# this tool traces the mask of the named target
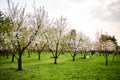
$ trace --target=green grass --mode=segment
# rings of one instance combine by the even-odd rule
[[[25,53],[22,58],[23,60],[23,69],[22,71],[18,71],[17,68],[17,60],[14,61],[16,62],[11,62],[11,58],[9,55],[9,59],[4,58],[6,57],[0,56],[0,80],[120,80],[120,56],[115,56],[115,60],[116,61],[112,62],[112,55],[109,56],[109,64],[107,67],[105,64],[105,59],[103,56],[99,56],[95,55],[90,57],[90,58],[85,60],[83,59],[81,54],[77,55],[76,57],[76,61],[72,61],[72,56],[71,58],[70,54],[63,54],[59,56],[58,60],[58,64],[53,64],[54,60],[53,58],[50,58],[51,54],[42,53],[41,58],[41,60],[37,60],[37,54],[33,53],[32,53],[30,58],[28,58],[26,53]]]

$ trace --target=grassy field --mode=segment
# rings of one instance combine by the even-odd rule
[[[98,56],[96,55],[92,56],[88,59],[83,59],[81,54],[77,55],[76,60],[77,61],[72,61],[72,57],[68,53],[60,55],[58,59],[58,64],[53,64],[54,60],[53,58],[50,58],[51,54],[42,53],[41,58],[41,60],[37,60],[37,54],[33,53],[31,53],[31,57],[29,58],[28,58],[26,53],[25,53],[22,58],[23,60],[23,71],[17,71],[17,63],[16,59],[15,62],[11,62],[11,58],[9,55],[9,59],[4,58],[6,57],[0,56],[0,80],[120,80],[120,56],[116,56],[114,62],[112,62],[112,55],[109,56],[109,64],[107,67],[105,64],[105,58],[102,56]]]

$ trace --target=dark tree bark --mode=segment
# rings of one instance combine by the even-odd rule
[[[57,60],[58,56],[57,57],[58,53],[58,47],[59,43],[56,44],[56,49],[54,59],[54,64],[57,64]]]
[[[38,52],[38,60],[40,60],[40,56],[41,52]]]
[[[100,51],[99,55],[102,56],[102,53]]]
[[[71,57],[73,57],[73,61],[75,61],[76,53],[74,51],[74,55]]]
[[[6,53],[6,59],[10,58],[9,57],[7,50]]]
[[[15,54],[13,52],[12,57],[12,62],[14,62],[14,60]]]
[[[22,70],[22,52],[19,52],[18,61],[18,70]]]
[[[57,64],[57,57],[55,57],[54,62],[54,64]]]
[[[40,57],[41,53],[45,46],[45,43],[41,48],[40,50],[39,47],[38,48],[37,43],[36,45],[38,50],[37,53],[38,51],[38,60],[40,60]]]
[[[112,61],[114,61],[115,54],[113,54]]]
[[[115,57],[118,53],[118,52],[114,52],[112,59],[113,62]]]
[[[113,55],[112,61],[114,61],[114,57],[118,54],[119,54],[119,46],[117,45],[116,44],[115,49],[116,49]]]
[[[108,53],[105,53],[106,61],[106,63],[104,64],[108,65]]]
[[[73,61],[75,61],[75,56],[73,56]]]
[[[86,52],[85,50],[83,58],[86,59]]]
[[[28,51],[28,57],[30,57],[30,51]]]
[[[22,70],[22,61],[21,56],[18,60],[18,70]]]

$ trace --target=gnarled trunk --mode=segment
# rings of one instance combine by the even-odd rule
[[[18,70],[22,70],[22,52],[19,52],[18,61]]]

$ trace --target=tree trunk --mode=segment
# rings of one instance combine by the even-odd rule
[[[75,55],[76,57],[75,52],[73,56],[73,61],[75,61]]]
[[[3,50],[2,54],[5,58],[6,56],[6,54]]]
[[[114,61],[115,54],[113,54],[112,61]]]
[[[6,52],[6,57],[8,60],[8,52]]]
[[[28,50],[28,57],[30,57],[30,52]]]
[[[75,56],[73,56],[73,61],[75,61]]]
[[[18,70],[22,70],[22,53],[19,53],[18,64]]]
[[[54,60],[54,64],[57,64],[57,57],[58,59],[57,54],[57,48],[55,53]]]
[[[99,52],[100,56],[102,56],[101,52],[100,54]]]
[[[54,64],[57,64],[57,57],[55,57],[54,62]]]
[[[38,60],[40,60],[40,52],[38,52]]]
[[[84,52],[84,59],[86,59],[86,52]]]
[[[106,53],[106,65],[108,65],[108,53]]]
[[[114,60],[115,55],[117,55],[117,52],[116,51],[113,55],[112,60],[113,62]]]
[[[54,59],[55,57],[54,62],[54,64],[57,64],[57,60],[58,56],[57,58],[58,52],[58,47],[59,43],[56,44],[56,49]]]
[[[14,62],[14,60],[15,54],[13,52],[12,57],[12,62]]]

